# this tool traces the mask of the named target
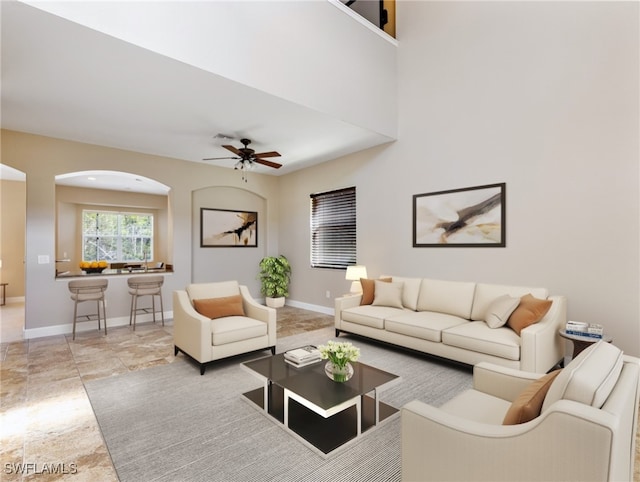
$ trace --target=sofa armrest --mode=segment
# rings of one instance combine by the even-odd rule
[[[276,346],[276,322],[277,314],[276,309],[259,304],[251,295],[246,285],[241,285],[239,286],[243,301],[243,308],[247,317],[261,321],[267,324],[269,342],[269,346]]]
[[[553,303],[546,315],[538,322],[522,330],[521,335],[521,370],[542,373],[546,372],[562,359],[565,353],[563,340],[559,337],[558,331],[567,324],[567,305],[565,296],[549,296]]]
[[[485,362],[480,362],[473,367],[473,388],[476,390],[510,402],[516,399],[519,394],[535,380],[543,376],[545,373],[535,373],[522,371]]]
[[[186,291],[182,290],[175,290],[173,294],[174,338],[174,344],[199,362],[205,362],[210,360],[211,356],[212,337],[211,336],[211,320],[197,312],[193,307]]]
[[[402,408],[401,421],[402,478],[406,481],[479,480],[503,481],[524,480],[608,480],[608,471],[612,455],[612,435],[619,421],[611,414],[577,402],[561,400],[535,419],[529,422],[517,425],[491,425],[473,421],[451,414],[419,401],[412,401]],[[579,460],[579,464],[567,462]]]
[[[362,298],[362,294],[355,294],[353,295],[347,295],[340,297],[336,298],[334,305],[335,309],[334,312],[335,320],[334,324],[336,329],[341,329],[342,315],[342,311],[346,309],[355,307],[360,305],[360,302]]]

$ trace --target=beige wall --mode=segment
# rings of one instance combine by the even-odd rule
[[[171,311],[171,291],[182,288],[192,281],[192,242],[193,192],[212,186],[225,186],[245,190],[264,199],[272,199],[273,209],[266,211],[263,241],[270,249],[278,250],[277,235],[275,231],[278,222],[277,177],[253,174],[248,187],[242,180],[237,171],[189,162],[16,132],[2,130],[1,162],[26,173],[26,286],[25,323],[29,336],[42,336],[59,332],[61,326],[71,322],[73,304],[69,300],[66,281],[55,279],[56,233],[56,175],[84,170],[109,170],[129,172],[156,180],[170,187],[168,223],[174,231],[169,233],[170,251],[175,271],[164,279],[165,310]],[[128,320],[129,301],[125,277],[110,278],[107,297],[109,318]],[[250,266],[245,272],[237,272],[239,280],[253,280],[257,273],[257,267]],[[37,258],[42,255],[49,256],[50,263],[39,264]],[[210,281],[222,280],[219,272],[212,271]],[[224,257],[221,251],[213,256]],[[5,224],[3,215],[2,228],[4,232]],[[39,295],[30,297],[31,292]],[[257,290],[253,295],[259,297]]]
[[[285,176],[280,193],[283,201],[279,234],[281,251],[293,261],[294,279],[291,298],[332,307],[332,300],[324,297],[328,289],[332,296],[349,290],[343,271],[309,269],[308,206],[310,193],[353,185],[357,188],[358,263],[366,264],[370,276],[389,274],[548,287],[552,293],[567,295],[569,318],[603,324],[616,343],[629,354],[640,355],[640,324],[639,97],[639,3],[633,2],[397,2],[399,94],[399,133],[398,142]],[[506,248],[412,248],[412,195],[505,181],[507,223]]]
[[[6,288],[6,298],[19,298],[24,297],[24,287],[25,283],[24,270],[25,245],[26,197],[26,182],[1,180],[0,185],[0,257],[2,264],[0,271],[0,281],[9,284]]]

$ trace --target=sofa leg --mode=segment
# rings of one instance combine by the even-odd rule
[[[270,348],[272,355],[275,355],[276,351],[276,347],[274,346],[270,347]]]
[[[335,336],[338,337],[339,337],[340,333],[340,330],[339,329],[335,329]]]
[[[200,372],[201,376],[204,375],[206,367],[206,364],[202,363],[200,365]]]
[[[178,347],[174,345],[174,356],[177,356],[179,352],[179,348]]]

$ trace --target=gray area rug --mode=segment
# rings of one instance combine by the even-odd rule
[[[242,399],[242,393],[261,386],[257,378],[239,368],[241,362],[265,356],[268,351],[233,358],[209,365],[204,376],[200,376],[198,367],[181,355],[171,364],[87,382],[85,386],[118,475],[122,481],[400,481],[400,416],[393,418],[326,460],[286,432],[276,423]],[[398,408],[415,398],[438,406],[458,393],[471,387],[471,369],[344,335],[339,340],[352,342],[361,349],[361,361],[401,376],[402,380],[382,395],[381,400]],[[322,344],[335,337],[332,327],[279,339],[276,353],[307,344]]]

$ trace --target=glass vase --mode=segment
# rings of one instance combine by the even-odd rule
[[[333,364],[330,360],[325,365],[325,372],[327,376],[331,379],[336,382],[346,382],[353,376],[354,372],[353,366],[348,362],[346,364],[343,368]]]

